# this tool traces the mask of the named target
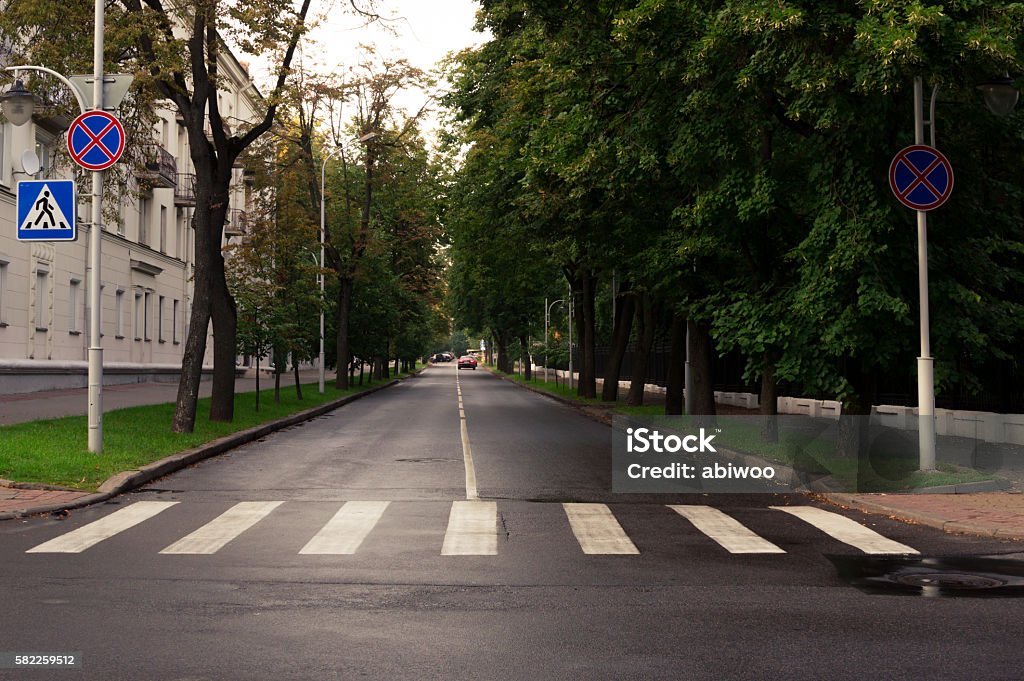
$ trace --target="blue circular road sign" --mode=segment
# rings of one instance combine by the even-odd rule
[[[931,147],[923,145],[912,145],[901,150],[892,161],[889,171],[890,186],[899,201],[911,209],[925,211],[932,210],[944,204],[951,194],[955,182],[952,167],[948,159],[939,151]]]
[[[99,171],[108,168],[117,162],[125,148],[125,132],[117,118],[104,111],[96,110],[83,113],[72,122],[67,134],[67,143],[69,154],[76,163],[87,170]]]

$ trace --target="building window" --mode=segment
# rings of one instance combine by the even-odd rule
[[[138,244],[149,246],[149,229],[150,207],[150,200],[144,197],[140,197],[139,202],[139,217]]]
[[[70,281],[69,292],[69,332],[73,334],[81,334],[81,327],[79,323],[79,305],[81,285],[81,280],[73,277]]]
[[[123,328],[124,298],[125,291],[122,289],[117,289],[115,293],[115,338],[120,339],[124,338]]]
[[[143,299],[142,294],[137,292],[134,297],[134,338],[137,342],[142,340],[143,310]]]
[[[5,260],[0,260],[0,328],[7,326],[6,301],[8,296],[7,289],[7,275],[9,262]],[[2,138],[0,138],[0,149],[2,149]],[[0,157],[2,157],[2,151],[0,151]],[[0,125],[0,129],[2,129],[3,125]]]
[[[6,123],[0,123],[0,184],[7,184],[7,180],[6,176],[8,167],[6,161],[5,143],[6,127]]]
[[[159,249],[161,253],[167,253],[167,208],[161,205],[160,210],[160,225],[159,223],[160,233],[159,237],[160,241],[160,247]]]
[[[35,151],[40,164],[40,169],[35,175],[35,179],[46,179],[49,173],[52,156],[52,150],[54,139],[51,135],[37,130],[36,139]]]
[[[172,305],[172,339],[174,344],[178,344],[180,342],[178,333],[179,323],[179,308],[180,300],[174,299]]]
[[[47,317],[48,307],[47,303],[48,297],[48,291],[49,273],[47,269],[41,267],[37,267],[36,274],[35,311],[35,327],[37,331],[48,331]]]
[[[144,304],[144,337],[145,341],[151,341],[151,325],[152,293],[148,291],[145,293]]]
[[[164,322],[165,300],[165,296],[159,296],[158,301],[157,332],[158,343],[165,343],[164,334]]]

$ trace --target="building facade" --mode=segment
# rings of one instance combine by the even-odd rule
[[[105,384],[154,380],[177,381],[192,303],[193,235],[191,224],[195,205],[194,178],[186,129],[170,107],[159,110],[151,141],[143,150],[143,165],[128,178],[129,190],[116,198],[118,220],[106,216],[102,244],[101,326]],[[17,240],[16,183],[28,179],[72,179],[76,171],[64,154],[57,154],[58,145],[66,144],[63,130],[50,119],[37,116],[20,128],[0,119],[0,394],[86,386],[89,328],[88,291],[89,195],[78,193],[78,238],[71,242],[23,242]],[[226,53],[221,64],[222,88],[216,96],[227,127],[251,121],[259,109],[260,97],[244,66]],[[240,237],[246,232],[247,183],[244,168],[237,167],[233,183],[225,239]],[[22,155],[33,149],[42,166],[36,174],[27,175]],[[109,208],[114,190],[108,182],[105,205]],[[208,344],[207,364],[211,361],[212,339]]]

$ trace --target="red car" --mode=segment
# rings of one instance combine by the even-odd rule
[[[457,366],[459,370],[465,368],[469,368],[475,370],[477,367],[477,360],[473,357],[467,355],[459,358]]]

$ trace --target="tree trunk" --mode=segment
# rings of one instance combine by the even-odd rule
[[[349,387],[348,378],[348,365],[351,360],[350,354],[349,323],[354,282],[351,277],[339,277],[339,290],[337,299],[336,322],[336,376],[335,387],[339,390],[345,390]]]
[[[759,402],[759,411],[762,416],[761,440],[765,442],[778,442],[779,432],[778,433],[777,384],[775,377],[775,364],[769,361],[766,365],[762,375]]]
[[[365,362],[360,360],[359,377],[359,383],[358,381],[359,386],[363,386],[365,367]]]
[[[677,312],[673,316],[671,334],[671,347],[666,388],[665,415],[683,415],[684,406],[685,370],[686,352],[686,318]]]
[[[297,400],[303,400],[303,397],[300,379],[298,362],[293,361],[293,370],[296,392]]]
[[[395,365],[394,374],[397,378],[401,373],[400,364],[400,360],[399,358],[395,358]]]
[[[629,290],[631,284],[627,281],[622,283],[616,301],[616,320],[604,376],[601,400],[608,402],[615,402],[618,397],[619,382],[621,375],[621,366],[627,350],[632,327],[635,308],[635,298]]]
[[[716,414],[712,372],[713,352],[709,326],[704,323],[698,323],[691,319],[687,321],[689,327],[691,372],[694,391],[693,407],[695,415],[712,416]],[[705,424],[714,423],[713,419],[700,421]]]
[[[508,374],[514,373],[511,359],[509,353],[510,335],[504,331],[500,331],[497,335],[497,367],[498,371]]]
[[[258,413],[260,409],[260,358],[257,353],[256,362],[255,387],[255,409]]]
[[[385,362],[382,357],[378,356],[374,358],[373,367],[373,377],[377,380],[382,380],[386,378],[385,373],[387,371]]]
[[[524,335],[519,338],[520,342],[524,376],[524,380],[528,382],[532,379],[532,370],[529,345],[527,336]]]
[[[645,292],[641,296],[636,312],[637,324],[637,341],[630,387],[626,402],[627,406],[642,406],[644,402],[644,395],[647,379],[648,362],[655,335],[655,303],[650,295]]]

